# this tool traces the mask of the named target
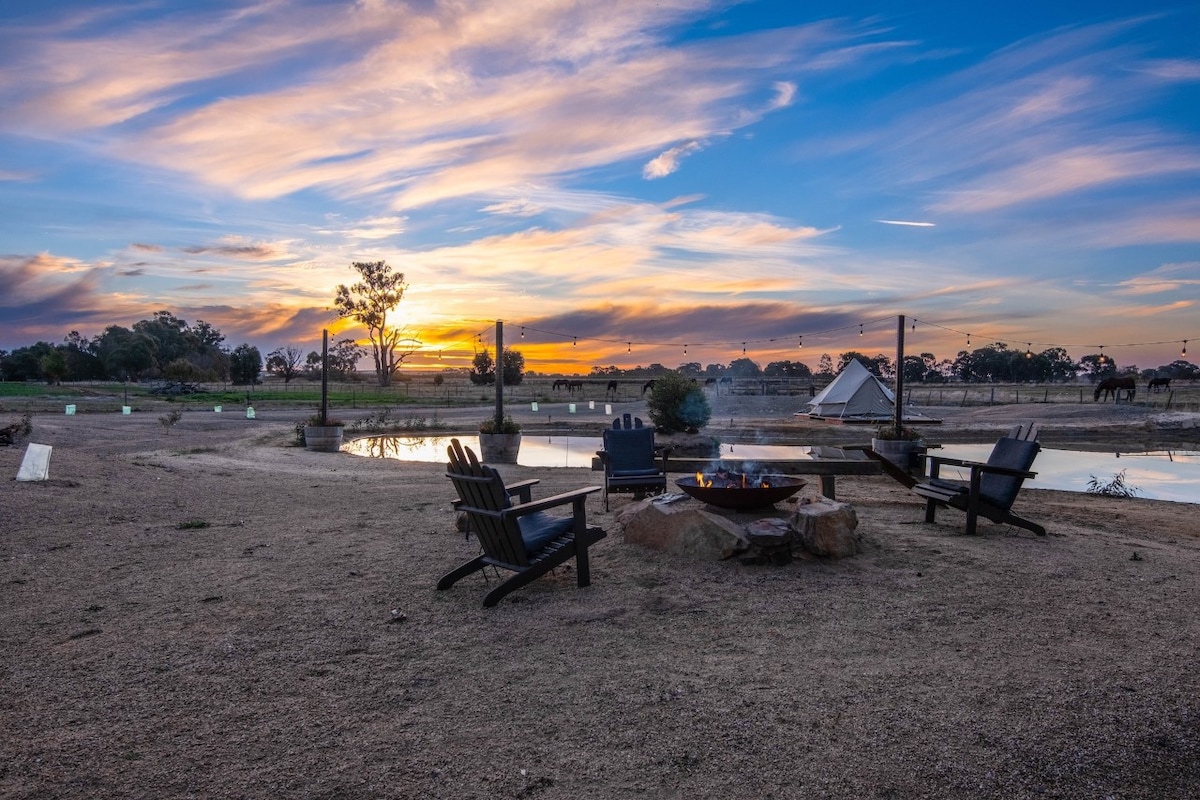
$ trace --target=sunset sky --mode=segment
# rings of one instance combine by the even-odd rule
[[[304,1],[48,0],[0,6],[0,349],[133,323],[162,309],[221,328],[230,347],[246,340],[266,352],[285,343],[316,350],[322,327],[341,330],[330,309],[336,284],[352,282],[352,261],[388,260],[411,284],[399,314],[423,348],[413,365],[462,367],[499,318],[530,369],[586,373],[592,365],[724,364],[741,357],[815,363],[822,352],[895,353],[896,314],[917,318],[906,349],[951,359],[958,351],[1000,341],[1022,350],[1064,345],[1074,358],[1103,349],[1121,365],[1157,366],[1179,358],[1184,338],[1200,349],[1200,5],[1181,2],[864,3],[676,0]]]

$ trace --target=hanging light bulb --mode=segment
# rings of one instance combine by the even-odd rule
[[[1032,355],[1031,348],[1031,343],[1027,343],[1027,350],[1025,356],[1027,359],[1031,359],[1033,354]]]
[[[1103,352],[1103,346],[1099,346],[1100,353],[1099,354],[1098,362],[1101,366],[1106,363],[1106,358]]]
[[[525,338],[525,329],[522,325],[520,335],[522,339]]]
[[[803,339],[801,335],[798,340],[798,349],[802,349],[803,347]]]
[[[742,342],[742,351],[744,357],[746,354],[746,342]]]
[[[686,343],[683,348],[683,354],[686,356],[688,352],[688,346]]]
[[[627,342],[627,353],[631,353],[631,342]]]
[[[1183,340],[1183,346],[1181,352],[1181,358],[1186,358],[1187,352],[1187,340]]]
[[[915,332],[916,322],[915,318],[911,325],[911,332]]]
[[[573,337],[573,346],[577,346],[577,337]]]
[[[863,335],[863,324],[860,323],[860,339]]]
[[[966,339],[966,344],[969,348],[970,344],[970,335],[968,332]]]

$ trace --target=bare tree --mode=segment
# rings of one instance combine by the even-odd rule
[[[303,353],[300,348],[290,345],[286,345],[269,353],[266,362],[266,370],[283,378],[286,384],[301,374],[301,368],[303,361]]]
[[[403,329],[388,324],[388,316],[399,304],[407,287],[403,273],[397,273],[384,261],[372,262],[354,262],[351,266],[361,277],[360,281],[350,286],[338,285],[334,303],[339,317],[352,319],[367,327],[378,382],[381,387],[388,386],[406,358],[416,352],[420,343]]]

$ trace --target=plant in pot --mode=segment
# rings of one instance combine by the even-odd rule
[[[486,419],[479,424],[480,455],[485,463],[516,463],[521,440],[520,426],[508,415],[501,417],[497,416]]]
[[[884,425],[879,428],[871,442],[872,450],[901,469],[909,471],[915,466],[917,454],[921,451],[923,444],[920,432],[902,425],[899,429],[892,425]]]
[[[315,451],[328,452],[339,452],[342,443],[344,430],[344,423],[340,420],[327,416],[327,410],[323,408],[320,413],[314,415],[305,421],[303,429],[304,442],[306,449]]]

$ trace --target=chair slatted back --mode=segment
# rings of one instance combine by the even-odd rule
[[[476,533],[485,555],[500,562],[523,567],[530,564],[516,519],[502,514],[511,504],[503,479],[494,468],[481,463],[474,452],[454,438],[447,449],[449,458],[445,475],[451,479],[462,503],[459,509],[467,514],[471,524],[471,530]]]
[[[1040,444],[1034,441],[1005,437],[998,440],[987,460],[989,465],[1024,471],[1029,471],[1040,449]],[[980,480],[980,497],[1000,508],[1007,510],[1011,507],[1024,481],[1023,477],[984,472]]]
[[[603,446],[606,457],[606,467],[609,474],[632,470],[656,469],[654,446],[654,429],[645,427],[636,427],[627,429],[605,429],[602,433]]]

